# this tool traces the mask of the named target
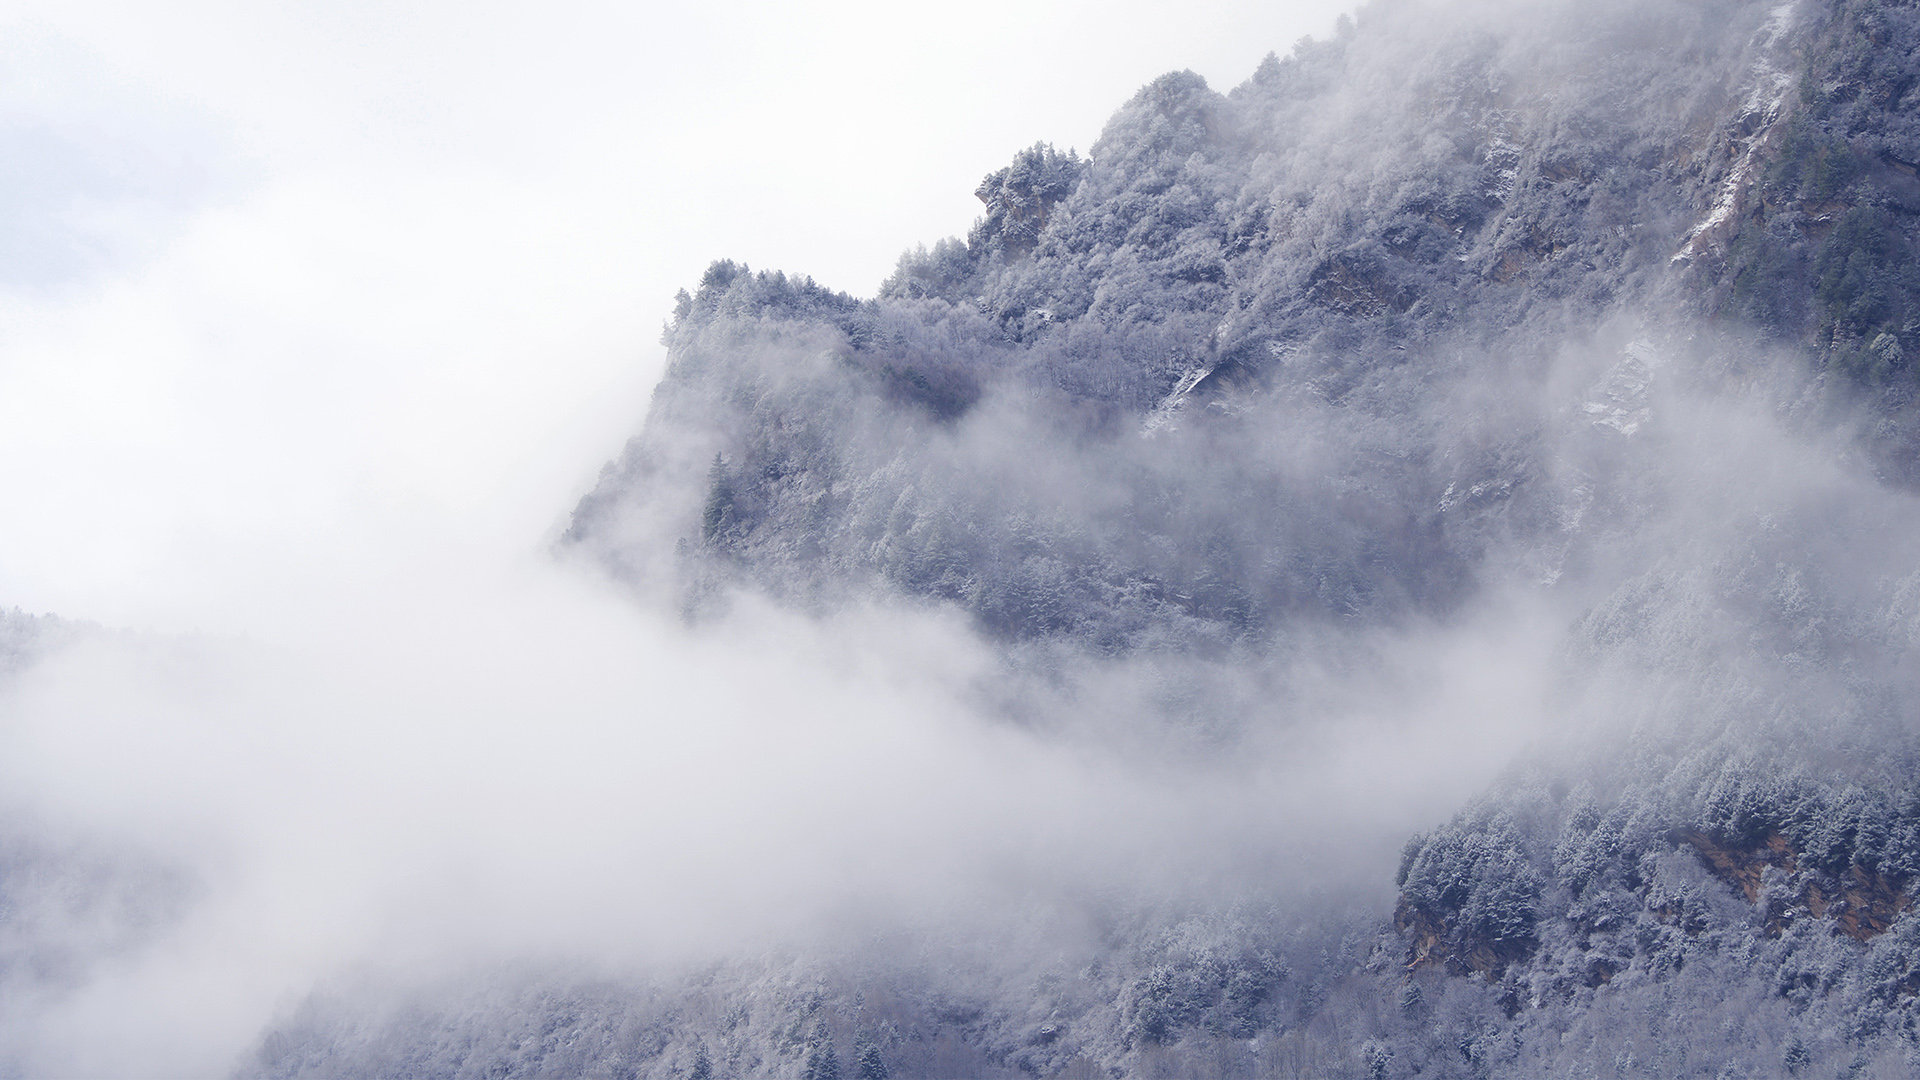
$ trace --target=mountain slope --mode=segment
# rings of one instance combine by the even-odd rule
[[[1003,665],[983,717],[1093,757],[1130,755],[1213,779],[1334,761],[1329,743],[1383,764],[1320,813],[1217,823],[1221,835],[1370,837],[1351,821],[1451,769],[1501,778],[1449,822],[1418,824],[1397,872],[1352,845],[1363,883],[1299,887],[1305,863],[1241,868],[1192,889],[1087,890],[1070,913],[982,933],[921,923],[834,951],[751,955],[689,974],[591,984],[545,973],[373,1003],[318,997],[263,1045],[260,1070],[275,1075],[1215,1075],[1392,1077],[1910,1075],[1920,1061],[1913,891],[1920,869],[1920,516],[1914,388],[1920,8],[1876,1],[1432,5],[1373,3],[1329,41],[1303,43],[1224,96],[1188,72],[1161,77],[1121,108],[1086,158],[1036,144],[978,186],[986,212],[968,237],[911,252],[875,298],[855,300],[794,277],[715,262],[666,330],[671,362],[642,428],[576,511],[564,545],[654,602],[724,627],[730,599],[756,593],[822,616],[880,602],[961,615]],[[1394,773],[1394,757],[1430,698],[1445,703],[1431,759]],[[1468,647],[1491,622],[1536,646]]]
[[[875,586],[963,604],[988,631],[1010,638],[1072,638],[1111,652],[1180,636],[1216,648],[1263,637],[1296,613],[1379,616],[1447,610],[1488,566],[1488,544],[1512,533],[1537,556],[1580,502],[1611,486],[1545,475],[1557,453],[1591,475],[1615,452],[1554,421],[1556,381],[1589,380],[1614,432],[1631,433],[1647,373],[1615,366],[1632,338],[1707,355],[1681,378],[1743,363],[1756,323],[1693,316],[1746,313],[1835,373],[1803,397],[1871,395],[1840,371],[1881,382],[1873,444],[1888,463],[1906,461],[1911,369],[1901,357],[1910,219],[1897,216],[1903,189],[1856,162],[1846,182],[1797,178],[1809,133],[1845,123],[1868,130],[1853,157],[1877,155],[1873,123],[1795,90],[1832,67],[1857,16],[1845,8],[1659,5],[1581,10],[1371,8],[1347,35],[1268,64],[1227,97],[1186,73],[1161,78],[1119,112],[1086,162],[1036,146],[981,186],[988,211],[967,242],[909,255],[878,298],[862,302],[722,262],[681,305],[667,337],[675,358],[643,432],[576,515],[571,537],[651,580],[745,579],[798,599]],[[1877,342],[1893,363],[1861,368],[1855,347]],[[1035,455],[997,456],[984,442],[1036,446]],[[678,572],[656,565],[682,540]],[[1809,236],[1762,244],[1790,224]],[[1879,246],[1843,254],[1857,232]],[[1613,356],[1568,363],[1570,349]]]

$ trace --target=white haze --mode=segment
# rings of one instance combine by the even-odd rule
[[[1498,590],[1448,622],[1308,642],[1289,695],[1255,708],[1232,755],[1180,754],[1125,737],[1153,720],[1151,706],[1125,692],[1083,692],[1084,730],[1043,734],[1006,723],[980,705],[1002,662],[954,615],[871,606],[816,620],[739,597],[728,618],[695,630],[613,592],[597,574],[530,549],[511,559],[415,521],[385,540],[291,569],[249,613],[247,633],[98,638],[53,656],[7,691],[0,777],[10,831],[170,867],[183,900],[148,942],[94,958],[78,977],[10,994],[0,1049],[34,1075],[219,1074],[235,1064],[267,1024],[331,981],[437,981],[523,965],[620,977],[772,948],[832,947],[901,930],[990,939],[1022,928],[1071,942],[1078,909],[1111,900],[1202,904],[1325,893],[1381,904],[1399,841],[1447,815],[1558,721],[1546,707],[1569,609]],[[1752,509],[1866,496],[1825,450],[1785,437],[1749,407],[1705,408],[1676,388],[1654,403],[1678,467],[1659,478],[1678,514],[1651,527],[1710,547]]]
[[[1324,33],[1340,5],[1213,4],[1172,13],[1089,4],[900,10],[896,5],[502,8],[463,6],[28,3],[1,11],[0,141],[13,165],[0,214],[7,251],[0,296],[0,602],[136,630],[54,658],[0,702],[1,809],[15,835],[156,862],[182,874],[183,914],[145,945],[5,1004],[4,1056],[35,1075],[209,1075],[227,1070],[273,1016],[331,973],[540,958],[637,964],[791,938],[858,907],[937,914],[1121,880],[1149,862],[1171,877],[1222,873],[1240,840],[1177,859],[1192,834],[1222,821],[1315,813],[1323,793],[1279,767],[1199,799],[1190,778],[1077,755],[980,721],[962,704],[990,661],[963,629],[943,618],[873,610],[824,626],[761,610],[701,639],[549,560],[547,545],[572,502],[639,419],[660,359],[654,340],[673,293],[722,255],[868,293],[908,245],[965,231],[974,180],[1037,138],[1087,147],[1114,105],[1163,69],[1194,66],[1224,88],[1303,33]],[[1405,811],[1386,810],[1356,833],[1386,845]]]
[[[477,596],[472,575],[377,579],[331,603],[293,608],[304,621],[271,641],[104,642],[75,649],[31,672],[9,697],[4,782],[10,815],[49,835],[160,859],[189,873],[186,915],[149,946],[100,963],[83,984],[20,1003],[7,1022],[10,1047],[34,1073],[219,1072],[275,1014],[326,977],[362,969],[417,978],[494,962],[543,962],[611,972],[831,939],[836,927],[1002,926],[1033,921],[1101,895],[1292,894],[1387,865],[1408,824],[1441,815],[1503,760],[1499,747],[1525,730],[1526,673],[1544,666],[1515,633],[1454,632],[1441,656],[1410,642],[1392,667],[1420,666],[1417,695],[1370,695],[1363,708],[1287,733],[1287,749],[1232,763],[1175,763],[1032,736],[966,709],[968,684],[991,674],[991,658],[959,627],[939,617],[861,610],[824,624],[749,607],[709,635],[691,635],[564,576],[525,571],[492,579]]]
[[[1446,815],[1553,719],[1539,710],[1564,612],[1497,595],[1446,628],[1416,626],[1367,643],[1379,667],[1306,680],[1312,713],[1257,716],[1245,751],[1226,763],[1033,734],[981,714],[997,660],[954,616],[874,607],[816,621],[742,600],[727,621],[694,633],[547,551],[568,509],[642,415],[671,294],[721,255],[870,293],[903,248],[966,229],[976,179],[1037,138],[1086,148],[1111,108],[1160,71],[1191,66],[1225,89],[1301,34],[1325,32],[1339,4],[985,5],[905,11],[897,5],[568,8],[554,15],[462,5],[112,5],[17,4],[7,18],[0,145],[53,177],[0,209],[0,232],[32,238],[0,285],[0,602],[133,629],[59,654],[0,696],[0,814],[12,833],[155,862],[181,872],[182,913],[138,948],[101,957],[73,979],[0,1000],[0,1057],[33,1075],[219,1075],[314,985],[349,972],[416,978],[521,961],[631,971],[883,925],[989,926],[1116,892],[1174,896],[1306,888],[1386,868],[1405,833]],[[1784,458],[1791,447],[1742,419],[1737,428]],[[1124,730],[1128,701],[1095,698]]]
[[[1161,71],[1191,65],[1224,87],[1247,77],[1262,54],[1328,28],[1339,5],[1208,4],[1175,17],[1150,6],[994,4],[904,12],[885,4],[644,6],[362,5],[128,4],[18,0],[0,12],[0,145],[16,171],[0,192],[0,239],[9,241],[0,294],[0,469],[10,526],[0,540],[0,596],[11,604],[134,625],[218,626],[270,585],[261,562],[387,545],[396,528],[449,519],[518,551],[553,523],[639,417],[660,359],[655,339],[675,292],[719,256],[812,275],[835,287],[869,294],[911,244],[963,232],[978,210],[972,183],[1037,138],[1087,147],[1116,103]]]

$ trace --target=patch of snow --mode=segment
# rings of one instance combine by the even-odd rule
[[[1208,364],[1191,370],[1178,381],[1170,396],[1171,399],[1183,399],[1202,381],[1215,370],[1215,365]]]
[[[1593,486],[1589,483],[1579,483],[1572,487],[1556,508],[1556,515],[1563,530],[1570,533],[1578,530],[1594,502],[1595,494]]]
[[[1695,254],[1702,239],[1739,212],[1756,170],[1759,150],[1770,141],[1794,79],[1776,63],[1774,53],[1798,21],[1799,0],[1788,0],[1773,7],[1752,41],[1754,57],[1749,76],[1751,82],[1743,106],[1742,118],[1757,118],[1758,130],[1748,141],[1742,155],[1724,179],[1706,216],[1696,224],[1670,263],[1685,262]]]
[[[1581,410],[1595,427],[1610,429],[1630,438],[1652,419],[1651,392],[1654,372],[1662,360],[1652,345],[1644,341],[1635,341],[1624,348],[1622,358],[1591,388]]]
[[[1522,147],[1506,138],[1503,134],[1497,134],[1491,140],[1486,151],[1485,160],[1498,168],[1497,181],[1488,194],[1504,200],[1511,194],[1517,180]]]
[[[1489,496],[1504,499],[1512,494],[1516,481],[1514,476],[1497,476],[1471,484],[1464,492],[1460,490],[1458,482],[1450,482],[1435,507],[1441,513],[1447,513],[1455,507],[1467,502],[1476,501]]]
[[[1146,437],[1171,427],[1191,392],[1215,370],[1218,365],[1211,363],[1203,363],[1192,368],[1182,375],[1173,388],[1149,414],[1143,423],[1141,434]]]
[[[1797,24],[1798,9],[1799,5],[1797,0],[1785,0],[1771,9],[1766,21],[1759,32],[1765,38],[1760,43],[1762,48],[1771,48]]]

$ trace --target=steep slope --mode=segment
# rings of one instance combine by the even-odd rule
[[[808,602],[875,587],[963,604],[988,631],[1012,639],[1071,639],[1104,650],[1260,641],[1293,616],[1444,613],[1489,573],[1488,545],[1512,534],[1531,556],[1578,542],[1554,535],[1587,499],[1616,491],[1591,481],[1613,449],[1553,419],[1569,379],[1592,384],[1614,434],[1631,434],[1648,372],[1614,365],[1633,338],[1646,355],[1693,353],[1685,379],[1737,364],[1755,345],[1747,321],[1691,322],[1690,315],[1757,313],[1776,341],[1813,348],[1812,361],[1879,380],[1882,415],[1904,418],[1912,372],[1903,359],[1906,228],[1881,228],[1901,194],[1862,165],[1840,181],[1793,180],[1810,130],[1871,123],[1795,96],[1847,49],[1851,10],[1735,3],[1532,9],[1377,6],[1338,40],[1306,45],[1224,97],[1185,72],[1157,80],[1118,113],[1086,162],[1036,146],[981,186],[988,212],[968,240],[909,255],[878,298],[863,302],[721,262],[681,304],[667,338],[674,360],[645,428],[576,514],[570,538],[649,582],[682,581],[692,602],[715,581],[742,580]],[[1753,237],[1799,222],[1818,207],[1879,244],[1859,254],[1757,255]],[[1832,266],[1849,258],[1872,285],[1872,324],[1788,317],[1841,302]],[[1896,359],[1868,372],[1833,351],[1849,333]],[[1870,435],[1887,462],[1906,460],[1905,420],[1889,420]],[[1761,275],[1802,306],[1753,299]],[[1798,393],[1854,396],[1848,376]],[[1558,574],[1557,555],[1529,572]]]
[[[588,984],[549,974],[369,1003],[318,997],[262,1045],[261,1072],[656,1076],[1221,1075],[1356,1077],[1910,1075],[1920,1062],[1913,892],[1920,873],[1920,567],[1914,389],[1919,8],[1870,0],[1435,5],[1398,0],[1368,6],[1331,41],[1303,43],[1224,96],[1188,72],[1157,79],[1123,107],[1086,158],[1037,144],[979,185],[985,214],[969,236],[910,253],[874,299],[720,261],[679,302],[666,336],[672,361],[643,426],[576,511],[565,548],[692,619],[720,619],[740,590],[820,613],[876,598],[960,613],[1005,664],[987,712],[1087,752],[1230,762],[1312,752],[1316,721],[1405,705],[1456,653],[1416,666],[1408,642],[1456,641],[1486,619],[1511,616],[1546,647],[1482,659],[1484,684],[1526,688],[1521,707],[1489,688],[1450,722],[1473,729],[1477,710],[1526,714],[1501,762],[1433,760],[1505,777],[1451,821],[1423,830],[1368,888],[1281,891],[1284,871],[1249,871],[1194,894],[1087,897],[1074,938],[924,934],[844,953],[754,956],[682,976]],[[1275,834],[1339,823],[1250,822]]]

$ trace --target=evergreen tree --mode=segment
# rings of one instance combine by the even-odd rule
[[[708,492],[702,512],[702,539],[710,544],[723,543],[734,523],[735,493],[730,472],[722,454],[716,452],[708,472],[707,484]]]
[[[823,1021],[816,1024],[807,1042],[804,1080],[840,1080],[840,1071],[830,1032]]]

